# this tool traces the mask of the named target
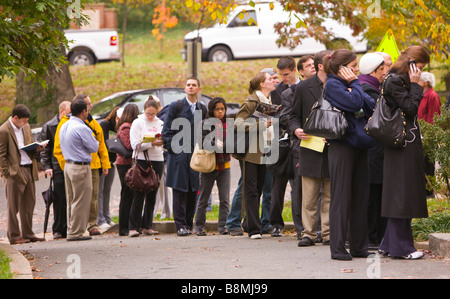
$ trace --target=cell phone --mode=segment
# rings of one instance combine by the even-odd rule
[[[409,62],[409,65],[413,65],[414,64],[415,66],[416,62],[416,61],[413,60]]]

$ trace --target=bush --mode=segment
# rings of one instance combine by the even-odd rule
[[[434,126],[419,119],[423,140],[424,154],[428,156],[431,161],[435,161],[438,165],[436,169],[434,177],[428,176],[429,187],[434,191],[436,198],[428,200],[429,218],[413,219],[412,224],[413,236],[416,241],[424,241],[428,240],[428,235],[432,233],[450,233],[450,214],[449,210],[450,196],[450,113],[443,104],[441,116],[435,116],[434,121]]]
[[[428,178],[434,191],[448,200],[450,197],[450,110],[445,109],[444,104],[442,107],[442,112],[441,116],[435,116],[434,121],[434,126],[422,120],[419,121],[423,138],[424,153],[429,157],[431,161],[435,161],[438,165],[434,177]]]
[[[436,233],[450,233],[450,214],[449,210],[450,202],[449,200],[444,198],[439,199],[433,198],[427,199],[427,203],[429,214],[428,218],[413,219],[412,224],[413,237],[417,241],[427,241],[429,234]]]

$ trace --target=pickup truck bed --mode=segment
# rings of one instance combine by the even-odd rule
[[[67,57],[71,65],[89,65],[101,62],[107,61],[120,60],[119,41],[117,31],[109,29],[101,29],[99,30],[66,30],[65,35],[69,42],[69,49],[67,49]]]

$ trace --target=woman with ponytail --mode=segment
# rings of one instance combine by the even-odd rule
[[[250,81],[249,88],[249,95],[238,111],[235,122],[235,134],[242,134],[244,131],[249,133],[249,148],[244,156],[234,154],[233,156],[239,160],[243,181],[243,198],[246,214],[243,225],[244,229],[252,239],[261,239],[261,223],[259,213],[260,198],[265,178],[266,166],[263,162],[263,157],[264,149],[260,149],[260,136],[266,135],[270,135],[270,127],[272,124],[270,120],[266,121],[259,120],[252,117],[257,107],[261,103],[271,104],[271,99],[270,95],[271,91],[275,90],[275,84],[269,74],[265,72],[260,72]],[[264,133],[259,131],[265,131]]]
[[[331,183],[331,198],[329,218],[330,222],[330,244],[331,258],[339,260],[350,260],[354,257],[368,257],[367,211],[370,187],[368,149],[373,146],[375,141],[364,132],[364,127],[375,106],[375,101],[363,91],[357,76],[359,69],[356,54],[348,50],[342,49],[332,53],[329,57],[325,57],[323,62],[327,78],[324,90],[325,99],[335,107],[341,110],[345,113],[349,126],[347,136],[341,140],[329,140],[329,167]],[[345,248],[345,244],[348,239],[350,252],[349,254]]]
[[[418,110],[423,94],[423,89],[418,83],[420,79],[422,70],[430,61],[430,57],[426,49],[420,46],[411,46],[399,56],[385,82],[384,93],[387,104],[392,107],[398,107],[402,109],[406,120],[406,146],[399,149],[385,146],[383,181],[382,206],[381,216],[388,218],[386,231],[378,251],[387,256],[409,259],[417,259],[422,257],[423,253],[416,250],[412,234],[411,223],[412,218],[428,218],[425,184],[425,169],[423,149],[419,124],[417,120]]]

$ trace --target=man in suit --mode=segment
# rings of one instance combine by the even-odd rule
[[[309,79],[309,78],[314,76],[317,72],[315,68],[314,61],[314,56],[310,55],[305,55],[301,57],[300,58],[297,65],[300,75],[301,76],[303,80]]]
[[[199,91],[201,91],[200,82],[197,78],[188,78],[185,85],[186,97],[181,101],[176,101],[170,104],[163,127],[162,136],[164,147],[168,152],[167,159],[167,169],[166,186],[171,187],[173,191],[173,213],[178,236],[186,236],[190,234],[193,227],[193,219],[195,212],[197,191],[199,190],[199,173],[190,168],[190,163],[196,140],[194,134],[197,130],[196,128],[206,116],[206,108],[198,100]]]
[[[70,113],[70,108],[71,102],[67,101],[63,101],[59,107],[59,113],[49,121],[43,125],[42,130],[38,138],[39,141],[49,140],[48,146],[40,153],[41,162],[45,170],[46,175],[53,179],[53,183],[55,198],[53,204],[53,211],[54,221],[52,226],[53,236],[54,239],[66,238],[67,232],[67,217],[66,202],[64,178],[64,174],[55,156],[53,154],[56,129],[62,117]]]
[[[272,195],[270,209],[270,223],[273,228],[270,236],[277,237],[283,236],[281,232],[284,226],[284,223],[282,217],[282,212],[284,205],[284,199],[286,188],[289,178],[284,176],[273,175],[271,185]],[[286,56],[280,58],[277,64],[277,68],[282,80],[271,94],[273,104],[282,105],[282,94],[300,82],[297,72],[298,69],[295,60],[291,57]],[[290,140],[285,141],[281,141],[280,146],[290,147]],[[280,136],[283,136],[286,129],[281,122],[280,131]]]
[[[314,151],[300,146],[298,175],[302,176],[302,223],[304,228],[302,232],[302,239],[299,241],[298,246],[309,246],[313,245],[317,235],[316,229],[319,216],[319,195],[322,190],[322,202],[320,208],[322,235],[324,244],[329,244],[329,216],[330,194],[330,182],[328,168],[328,152],[326,145],[324,151],[320,152]],[[331,51],[321,51],[314,56],[314,62],[317,73],[312,77],[299,83],[295,91],[294,98],[294,102],[289,123],[289,130],[300,140],[308,140],[312,138],[303,132],[303,126],[315,102],[321,97],[323,88],[326,81],[326,74],[324,71],[322,62],[325,55],[330,55]]]
[[[11,117],[0,126],[0,166],[1,176],[4,177],[7,203],[8,217],[8,223],[7,234],[10,244],[20,244],[39,241],[45,241],[45,239],[36,237],[32,229],[32,218],[36,200],[35,193],[35,183],[38,179],[38,174],[36,158],[45,146],[38,146],[37,150],[29,151],[20,150],[24,146],[33,143],[31,129],[28,120],[31,114],[29,110],[25,105],[19,104],[13,108]],[[16,214],[20,214],[20,228],[18,219]]]
[[[288,56],[284,56],[279,59],[277,65],[278,72],[280,76],[282,81],[277,85],[275,90],[271,94],[271,98],[272,104],[277,105],[281,105],[281,94],[292,85],[301,82],[297,74],[297,65],[294,59]]]

